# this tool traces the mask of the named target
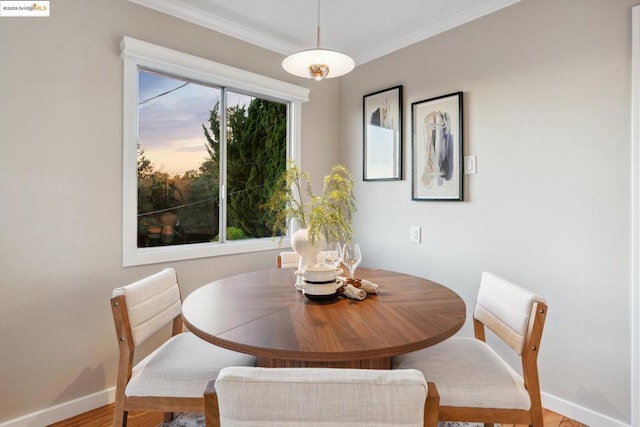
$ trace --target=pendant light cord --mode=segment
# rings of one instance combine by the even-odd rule
[[[317,3],[317,48],[320,49],[320,0],[318,0]]]

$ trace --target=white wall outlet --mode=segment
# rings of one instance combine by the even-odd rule
[[[416,243],[420,243],[421,241],[421,227],[419,226],[412,226],[410,230],[410,242]]]
[[[467,156],[464,156],[464,173],[467,174],[476,174],[476,155],[471,155]]]

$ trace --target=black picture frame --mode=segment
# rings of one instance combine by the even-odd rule
[[[412,200],[421,201],[463,201],[463,92],[457,92],[411,103],[412,143]]]
[[[403,176],[402,166],[403,162],[403,127],[402,104],[403,88],[401,84],[393,87],[368,94],[363,96],[363,181],[379,181],[402,180]]]

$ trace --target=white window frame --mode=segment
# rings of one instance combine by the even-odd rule
[[[196,81],[286,102],[288,106],[287,158],[292,159],[299,165],[301,148],[301,103],[308,101],[309,89],[156,45],[124,36],[121,42],[121,54],[124,69],[123,84],[123,204],[122,215],[123,249],[122,260],[123,266],[130,266],[225,255],[275,249],[279,247],[279,239],[265,238],[227,241],[223,243],[202,243],[143,248],[137,246],[137,190],[138,183],[137,166],[138,124],[138,68],[142,67]]]
[[[632,12],[631,92],[631,261],[630,282],[631,306],[631,365],[630,369],[631,375],[630,397],[631,401],[631,426],[640,426],[640,6],[633,6]]]

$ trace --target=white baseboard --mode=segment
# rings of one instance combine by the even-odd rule
[[[45,426],[84,413],[113,402],[115,398],[115,386],[108,389],[42,410],[11,420],[0,423],[0,427],[22,427]],[[592,427],[631,427],[629,424],[549,394],[542,392],[542,399],[543,407]]]
[[[113,387],[102,391],[53,406],[24,416],[0,423],[0,427],[23,427],[46,426],[92,410],[111,403],[115,400],[115,387]]]
[[[624,422],[610,417],[549,394],[542,392],[541,395],[543,407],[557,413],[565,416],[574,420],[592,427],[632,427]]]

